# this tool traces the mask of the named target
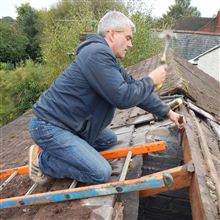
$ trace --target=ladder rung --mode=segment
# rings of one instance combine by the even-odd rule
[[[27,192],[25,195],[29,195],[35,190],[38,185],[38,183],[34,183],[31,187]]]
[[[123,167],[121,175],[119,181],[124,181],[126,177],[130,161],[131,161],[132,153],[132,151],[128,151],[128,153]]]
[[[3,182],[3,183],[0,187],[0,191],[2,191],[11,180],[17,175],[18,171],[19,170],[15,171]]]
[[[75,188],[78,182],[75,180],[73,180],[73,181],[69,187],[70,188],[68,189]]]

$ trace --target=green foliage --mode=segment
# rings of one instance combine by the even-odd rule
[[[167,15],[174,18],[176,21],[178,18],[185,17],[196,17],[201,16],[201,13],[196,9],[198,8],[190,6],[191,2],[191,0],[175,0],[175,4],[170,6]]]
[[[5,16],[7,17],[2,17],[0,20],[10,24],[16,24],[16,19],[15,21],[12,17],[8,16]]]
[[[114,0],[101,0],[103,1],[97,0],[91,0],[86,2],[90,2],[90,10],[91,10],[95,20],[99,21],[102,16],[106,13],[108,12],[106,11],[115,10],[120,11],[126,13],[128,11],[122,1]]]
[[[29,4],[30,3],[26,3],[17,8],[18,17],[17,18],[17,22],[18,26],[23,33],[24,33],[28,40],[28,45],[27,43],[26,51],[29,57],[33,60],[35,60],[41,56],[40,51],[40,42],[38,37],[41,26],[40,28],[40,24],[41,25],[39,16],[36,10],[33,9]]]
[[[10,62],[14,64],[14,65],[18,62],[25,59],[26,58],[26,54],[25,50],[27,43],[27,39],[22,33],[17,30],[16,26],[10,23],[3,20],[1,20],[0,23],[0,62]]]
[[[68,1],[62,0],[56,5],[46,14],[44,14],[44,28],[42,40],[42,52],[44,61],[46,64],[50,75],[49,82],[56,78],[58,74],[63,71],[68,64],[75,58],[76,52],[76,48],[79,43],[79,35],[85,32],[96,32],[98,21],[108,10],[113,10],[119,8],[125,10],[125,8],[120,1],[112,0],[102,0],[104,1],[94,0]],[[69,53],[73,54],[70,60]]]
[[[39,48],[41,48],[42,60],[41,64],[27,60],[25,64],[21,63],[15,70],[10,71],[10,65],[0,63],[0,117],[6,118],[3,123],[5,123],[27,110],[37,99],[43,90],[49,87],[51,83],[66,67],[76,56],[76,49],[79,43],[79,35],[86,32],[96,32],[98,22],[105,13],[110,10],[119,10],[126,14],[131,16],[131,18],[136,25],[137,31],[134,35],[133,43],[133,47],[128,53],[122,63],[126,67],[145,59],[155,55],[161,51],[161,42],[152,31],[155,24],[149,13],[143,13],[141,9],[142,5],[139,5],[137,1],[130,0],[126,7],[121,0],[83,0],[79,1],[75,0],[69,1],[61,0],[53,8],[48,11],[37,11],[31,8],[28,4],[24,4],[17,9],[18,13],[17,22],[20,29],[25,34],[27,42],[23,46],[29,44],[26,48],[30,57],[36,61],[39,57]],[[11,28],[16,26],[16,23],[8,17],[7,21]],[[22,48],[22,41],[19,42],[20,52],[26,52]],[[14,45],[12,41],[5,50]],[[71,58],[67,55],[70,53],[74,55]],[[15,27],[13,34],[18,32]],[[5,51],[1,50],[0,55]],[[0,51],[2,46],[0,42]],[[1,62],[9,62],[5,60]]]
[[[145,59],[153,56],[157,54],[161,51],[162,46],[161,41],[157,36],[157,34],[153,31],[154,25],[154,23],[150,15],[138,12],[137,12],[132,16],[132,20],[136,25],[136,32],[134,35],[132,43],[133,43],[133,47],[130,49],[126,55],[125,59],[121,61],[122,64],[126,67],[127,67],[134,64],[139,62]]]
[[[1,70],[0,73],[0,95],[1,105],[0,118],[6,122],[16,116],[22,113],[31,107],[33,103],[35,103],[37,99],[40,95],[47,87],[46,81],[47,75],[45,74],[45,70],[43,66],[39,64],[35,64],[31,61],[27,61],[25,67],[20,67],[13,71],[8,72]]]
[[[8,62],[9,63],[0,62],[0,70],[2,70],[9,71],[14,69],[14,65]]]
[[[163,15],[163,17],[159,20],[158,25],[161,27],[166,27],[164,28],[171,27],[177,19],[184,17],[197,17],[201,16],[201,14],[198,10],[197,7],[194,7],[190,6],[191,2],[191,0],[175,0],[175,4],[170,6],[169,5],[169,9],[167,13]]]
[[[75,56],[75,49],[79,43],[79,33],[83,32],[85,25],[79,22],[68,22],[63,24],[62,22],[58,22],[53,26],[49,25],[45,27],[44,36],[45,36],[43,41],[42,46],[43,57],[47,67],[49,69],[50,79],[51,80],[53,80],[58,74],[64,70],[64,69],[71,61],[68,55],[69,51],[70,52]]]
[[[34,104],[41,93],[42,92],[40,87],[38,86],[36,82],[35,82],[31,80],[25,79],[23,80],[18,82],[13,92],[15,96],[14,95],[14,100],[16,104],[15,106],[19,112],[23,112],[28,109],[31,108],[32,104]]]

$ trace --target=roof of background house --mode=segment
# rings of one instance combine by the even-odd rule
[[[211,48],[215,47],[215,46],[220,44],[220,33],[210,33],[206,32],[190,31],[176,31],[175,29],[176,36],[177,34],[177,38],[176,40],[172,40],[170,46],[174,51],[184,58],[188,60],[192,59],[197,56],[203,53]]]
[[[194,17],[186,17],[178,19],[175,24],[174,27],[175,30],[195,31],[205,32],[220,33],[220,10],[219,10],[216,17],[212,18]]]
[[[212,18],[195,17],[183,17],[185,18],[181,18],[177,20],[174,26],[174,29],[177,30],[185,30],[194,31],[198,30],[202,27],[214,19]]]
[[[220,48],[220,44],[218,45],[217,45],[208,50],[201,54],[197,56],[190,60],[188,61],[193,64],[197,64],[198,59],[203,56],[219,48]]]
[[[207,142],[211,145],[212,158],[215,164],[218,176],[220,176],[219,151],[216,135],[207,121],[209,118],[216,123],[216,127],[220,120],[219,101],[220,90],[218,82],[208,75],[182,58],[170,51],[168,56],[169,72],[167,79],[164,83],[162,88],[159,92],[160,95],[169,95],[180,94],[185,96],[186,107],[183,106],[183,110],[195,108],[196,116],[200,121],[200,125],[205,131]],[[29,207],[26,209],[21,208],[19,209],[1,210],[1,216],[13,219],[17,218],[22,219],[28,218],[39,219],[43,216],[49,219],[69,219],[74,213],[74,219],[111,219],[115,200],[115,196],[101,197],[54,204]],[[32,114],[31,110],[12,122],[6,125],[0,129],[2,148],[0,153],[1,159],[0,169],[10,168],[27,164],[27,153],[28,149],[32,143],[27,128],[27,124]],[[146,131],[151,128],[149,121],[155,120],[152,115],[136,107],[126,110],[117,110],[110,127],[115,130],[119,137],[119,146],[124,146],[140,144],[145,142],[146,135]],[[126,69],[136,78],[141,78],[159,65],[160,55],[159,55],[136,64]],[[1,193],[1,197],[21,195],[31,186],[31,182],[27,176],[19,176],[15,184],[11,183],[6,189],[6,193]],[[200,155],[201,148],[197,140],[198,134],[193,120],[186,110],[184,113],[188,121],[186,128],[186,133],[189,139],[189,146],[193,141],[192,146],[197,155]],[[204,199],[202,196],[202,201],[206,201],[205,213],[209,216],[217,216],[217,210],[213,201],[209,196],[209,188],[203,185],[202,193],[206,194]],[[60,180],[55,182],[52,186],[38,187],[37,192],[60,189],[67,187],[71,182],[68,180]],[[130,207],[130,218],[132,215],[134,220],[137,216],[138,194],[133,192],[132,197],[127,198],[127,206],[132,203],[134,207]],[[201,155],[201,159],[195,161],[195,167],[199,165],[199,169],[198,180],[204,182],[204,177],[209,175],[203,166],[204,162]],[[164,122],[156,121],[153,129],[163,128],[170,126],[171,122]],[[135,203],[130,202],[136,197]],[[202,115],[198,112],[204,111]],[[192,158],[195,154],[192,151]],[[200,111],[194,107],[199,107]],[[161,156],[157,157],[161,160]],[[139,157],[138,161],[142,160]]]

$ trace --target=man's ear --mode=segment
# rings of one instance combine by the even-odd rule
[[[106,35],[109,35],[107,36],[110,42],[113,42],[114,40],[114,36],[115,32],[113,30],[109,30]]]

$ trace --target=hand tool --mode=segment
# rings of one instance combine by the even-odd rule
[[[183,104],[183,102],[182,98],[179,98],[175,99],[172,101],[168,103],[168,104],[172,110],[174,110],[178,108],[179,106]]]
[[[164,50],[162,56],[160,60],[160,64],[162,65],[167,63],[167,53],[170,41],[172,40],[170,39],[176,39],[176,34],[175,34],[171,31],[165,31],[159,34],[159,36],[160,38],[165,39],[165,45]],[[158,84],[155,85],[156,89],[160,89],[162,87],[162,83]]]

